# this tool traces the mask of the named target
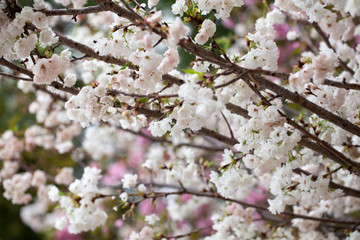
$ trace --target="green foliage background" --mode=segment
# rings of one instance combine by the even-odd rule
[[[8,129],[17,130],[24,129],[34,123],[34,117],[26,112],[29,102],[28,96],[23,95],[16,87],[16,84],[11,80],[7,80],[3,77],[0,77],[0,132],[1,134]],[[20,205],[14,205],[8,200],[2,197],[4,191],[2,187],[0,189],[1,198],[0,196],[0,224],[1,228],[0,235],[0,240],[27,240],[44,239],[41,235],[34,233],[30,228],[23,224],[20,218]]]

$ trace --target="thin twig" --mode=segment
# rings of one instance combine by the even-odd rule
[[[31,81],[33,80],[30,78],[21,77],[6,73],[2,72],[0,72],[0,75],[12,78],[16,80]]]
[[[221,88],[229,85],[236,82],[237,81],[242,78],[243,75],[247,73],[247,71],[244,71],[244,72],[238,75],[238,76],[231,80],[225,83],[217,85],[214,86],[215,89]]]
[[[221,114],[225,121],[230,133],[232,139],[235,139],[234,136],[232,129],[227,119],[221,110]]]
[[[113,96],[117,95],[121,95],[133,97],[140,98],[153,98],[157,99],[164,98],[171,98],[178,97],[178,94],[169,94],[165,95],[147,94],[142,94],[128,93],[118,90],[112,89],[108,89],[107,92],[108,94]]]
[[[336,51],[334,47],[333,47],[329,41],[328,37],[327,37],[318,24],[319,23],[313,22],[312,25],[317,32],[320,36],[327,46],[327,47],[331,49],[336,53]],[[352,75],[356,74],[355,73],[352,69],[348,67],[346,63],[344,62],[339,58],[338,58],[341,66],[344,70],[348,72]]]
[[[161,234],[159,237],[152,238],[155,239],[178,239],[182,238],[187,237],[195,233],[196,233],[200,232],[204,230],[212,227],[212,225],[208,225],[210,226],[207,226],[194,230],[190,232],[178,235],[170,236],[166,236]]]
[[[174,146],[174,148],[178,148],[183,146],[197,148],[202,149],[208,151],[223,151],[224,149],[225,148],[220,148],[209,146],[200,145],[192,143],[181,143],[175,144],[171,141],[165,138],[155,137],[152,136],[144,133],[140,131],[135,131],[130,129],[126,129],[120,128],[122,130],[145,138],[153,142],[165,143],[170,144]]]

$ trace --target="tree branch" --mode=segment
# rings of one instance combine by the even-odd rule
[[[327,47],[331,49],[336,53],[336,52],[335,48],[331,45],[328,38],[325,34],[321,29],[317,22],[313,22],[312,25],[317,32],[320,36],[327,46]],[[344,62],[339,58],[338,58],[341,66],[344,70],[348,72],[352,75],[356,74],[355,73],[352,69],[348,67],[346,63]]]
[[[298,104],[312,112],[316,114],[320,117],[326,120],[355,135],[360,136],[360,128],[354,124],[347,120],[317,105],[296,93],[294,93],[288,90],[257,74],[257,75],[253,74],[254,77],[261,87],[268,89],[285,98],[290,100],[293,102]]]
[[[341,82],[333,81],[335,80],[324,79],[323,85],[326,85],[334,87],[341,88],[349,90],[360,90],[360,84],[351,83]],[[252,72],[275,77],[282,79],[288,79],[290,76],[290,74],[282,72],[270,71],[261,69],[257,68],[259,69],[247,69],[248,72]]]
[[[91,48],[86,45],[83,44],[75,41],[67,37],[56,31],[54,31],[59,38],[59,43],[67,46],[85,54],[90,57],[93,58],[103,61],[107,63],[123,66],[131,62],[124,59],[112,57],[111,55],[102,56],[97,52],[96,52]],[[138,69],[137,67],[131,64],[128,67],[132,69]]]
[[[192,190],[179,188],[179,191],[167,192],[152,192],[148,194],[144,194],[143,197],[144,199],[149,198],[160,198],[158,197],[164,198],[170,195],[178,195],[187,194],[199,197],[204,197],[218,199],[235,203],[239,204],[246,208],[250,207],[255,209],[259,211],[265,212],[269,214],[274,216],[268,209],[268,208],[257,204],[253,204],[245,202],[240,200],[229,198],[224,197],[217,193],[207,192],[199,192]],[[287,216],[293,219],[297,218],[314,221],[326,223],[334,223],[344,225],[360,225],[359,221],[348,220],[344,220],[329,218],[322,218],[309,216],[300,214],[296,214],[288,211],[285,211],[278,215],[283,216]]]
[[[94,6],[79,8],[75,8],[57,9],[44,9],[38,10],[34,9],[35,11],[39,11],[44,13],[47,16],[67,15],[71,15],[75,16],[85,14],[103,12],[101,11],[105,11],[105,9],[103,6],[97,5],[99,6]]]
[[[210,226],[206,226],[195,230],[187,233],[178,235],[170,236],[166,236],[162,234],[158,237],[153,238],[155,239],[177,239],[187,237],[195,233],[196,233],[200,232],[204,230],[212,227],[212,225],[208,225]]]
[[[246,71],[242,73],[238,75],[238,76],[231,80],[223,84],[215,85],[214,88],[216,89],[224,87],[236,82],[241,79],[242,76],[248,72]]]
[[[130,21],[135,22],[140,20],[141,22],[142,18],[141,17],[134,13],[121,7],[117,4],[110,0],[111,1],[105,0],[96,0],[96,2],[100,5],[106,10],[111,11],[117,14],[118,16],[123,17],[130,20]]]
[[[351,188],[335,183],[332,181],[329,182],[329,187],[335,189],[340,189],[344,192],[346,196],[352,196],[358,198],[360,198],[360,191],[355,189]],[[300,174],[304,174],[308,176],[310,175],[317,180],[318,176],[312,174],[300,168],[297,168],[292,171],[295,173]]]
[[[33,80],[34,74],[29,70],[25,68],[19,66],[3,58],[0,58],[0,64],[7,67],[15,72],[24,73],[22,74],[28,75],[31,79],[32,82]],[[73,87],[67,87],[63,85],[63,84],[59,82],[54,81],[49,85],[56,89],[76,95],[79,91],[79,90]],[[41,86],[41,85],[33,83],[36,86]]]
[[[21,77],[17,76],[2,72],[0,72],[0,75],[15,79],[16,80],[31,81],[33,80],[30,78]]]
[[[112,89],[108,89],[107,92],[110,95],[121,95],[133,97],[140,98],[153,98],[157,99],[166,98],[171,98],[178,97],[178,94],[169,94],[165,95],[149,94],[142,94],[128,93],[118,90]]]
[[[216,148],[216,147],[200,145],[191,143],[181,143],[175,144],[171,141],[165,138],[155,137],[152,136],[144,133],[140,131],[134,131],[130,129],[126,129],[120,128],[122,130],[145,138],[153,142],[165,143],[170,144],[174,146],[174,148],[178,148],[183,146],[197,148],[202,149],[208,151],[222,151],[225,149],[223,148]]]

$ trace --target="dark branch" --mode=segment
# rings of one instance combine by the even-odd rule
[[[35,11],[39,11],[44,13],[47,16],[66,15],[73,15],[73,16],[85,14],[103,12],[101,11],[105,11],[105,10],[102,6],[98,5],[100,6],[93,6],[81,8],[76,8],[58,9],[48,9],[36,10],[35,8]]]

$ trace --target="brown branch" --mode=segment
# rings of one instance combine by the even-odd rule
[[[215,85],[214,88],[216,89],[224,87],[236,82],[241,79],[242,76],[248,72],[246,71],[242,73],[238,75],[238,76],[231,80],[223,84]]]
[[[230,133],[231,139],[235,139],[234,136],[232,129],[227,119],[221,110],[221,114],[223,118],[224,119],[226,124],[228,128]]]
[[[338,163],[343,166],[343,160],[340,159],[330,151],[317,143],[313,142],[306,138],[302,138],[298,144],[299,144],[312,150],[319,153],[325,157],[326,157]],[[358,173],[357,171],[354,173]]]
[[[249,72],[260,74],[265,74],[263,75],[271,76],[283,79],[288,79],[290,76],[290,74],[282,72],[272,71],[266,70],[259,68],[255,69],[251,69],[243,68],[245,69]]]
[[[201,134],[212,138],[229,145],[233,146],[239,142],[236,139],[227,137],[214,131],[203,127],[198,131],[195,133],[200,134]]]
[[[21,72],[24,74],[28,74],[26,75],[30,76],[33,74],[28,70],[26,69],[16,65],[2,58],[0,60],[0,64],[6,66],[15,72]],[[67,100],[67,98],[63,97],[48,90],[45,85],[41,85],[33,83],[33,86],[38,90],[45,92],[50,95],[51,95],[54,100],[68,101]],[[21,80],[31,82],[34,80],[31,78],[26,78],[13,75],[1,72],[0,71],[0,75],[12,78],[16,80]],[[65,87],[60,83],[54,82],[50,85],[58,89],[63,90],[66,92],[74,92],[76,89]]]
[[[321,107],[301,96],[297,93],[292,92],[261,76],[253,74],[253,76],[261,87],[268,89],[283,97],[292,101],[293,102],[298,104],[312,112],[316,114],[320,117],[326,120],[355,135],[360,136],[360,128],[354,124],[347,120]]]
[[[3,76],[4,76],[15,79],[16,80],[31,81],[33,80],[30,78],[21,77],[6,73],[2,72],[0,72],[0,75]]]
[[[122,0],[120,0],[123,4],[127,10],[135,16],[137,16],[139,20],[144,21],[144,19],[136,13],[133,9],[126,1]],[[109,2],[108,0],[107,2]]]
[[[0,59],[0,64],[7,67],[8,68],[16,72],[18,72],[26,75],[30,77],[31,78],[33,78],[34,74],[29,70],[20,66],[17,65],[9,61],[2,57]]]
[[[326,85],[334,87],[341,88],[349,90],[360,90],[360,84],[350,83],[343,82],[339,82],[327,79],[325,79],[323,84]]]
[[[190,232],[178,235],[170,236],[166,236],[162,234],[158,237],[152,238],[155,239],[177,239],[187,237],[195,233],[196,233],[200,232],[204,230],[212,227],[212,225],[208,225],[210,226],[206,226],[195,230]]]
[[[352,196],[358,198],[360,198],[360,191],[355,189],[351,188],[335,183],[332,181],[329,182],[329,187],[335,189],[341,189],[346,195],[347,196]],[[292,171],[295,173],[300,174],[304,174],[308,176],[310,175],[317,180],[318,176],[312,174],[300,168],[297,168]]]
[[[74,87],[67,87],[63,85],[63,84],[59,82],[54,81],[49,85],[51,86],[58,90],[59,90],[76,95],[80,92],[80,90]]]
[[[73,62],[81,60],[89,57],[90,56],[85,55],[81,57],[73,57],[73,59],[69,62]]]
[[[357,175],[360,175],[360,164],[349,159],[343,154],[335,149],[331,145],[326,142],[321,140],[316,136],[310,133],[304,128],[288,117],[283,113],[280,111],[278,111],[279,114],[286,119],[287,122],[296,129],[297,129],[305,135],[319,144],[319,147],[323,148],[326,153],[330,153],[331,157],[331,159],[338,163],[345,169],[347,169],[353,172]],[[266,106],[270,106],[271,104],[260,92],[256,87],[256,85],[258,85],[257,81],[253,78],[252,74],[248,74],[247,76],[251,79],[251,81],[255,83],[255,86],[248,82],[247,78],[244,79],[245,81],[252,90],[261,98],[263,102]]]
[[[351,165],[357,169],[359,168],[359,164],[349,159],[344,155],[335,149],[330,145],[328,143],[324,142],[312,135],[311,134],[312,139],[316,140],[318,143],[313,142],[306,138],[307,137],[302,137],[302,138],[298,144],[299,144],[321,154],[322,155],[340,164],[340,165],[347,164]],[[226,105],[228,109],[234,113],[242,116],[247,119],[250,119],[250,117],[247,110],[237,106],[230,103]],[[213,132],[209,132],[210,130],[201,133],[211,137],[217,138],[216,139],[228,144],[233,145],[237,144],[238,142],[235,143],[232,139],[222,135],[218,136],[219,134]],[[287,118],[288,122],[290,120],[289,124],[291,124],[302,132],[309,136],[307,131],[304,132],[302,128],[296,124],[292,124],[295,122]]]
[[[3,58],[0,58],[0,64],[7,67],[15,72],[24,73],[22,74],[28,75],[31,79],[32,80],[34,76],[34,75],[31,71],[27,69],[17,65]],[[49,85],[56,89],[76,95],[79,91],[79,90],[73,87],[65,87],[62,83],[54,81]],[[33,83],[36,86],[41,86],[41,85]]]
[[[99,6],[94,6],[79,8],[75,8],[57,9],[44,9],[38,10],[34,9],[34,11],[38,11],[42,12],[47,16],[67,15],[71,15],[75,16],[84,14],[95,13],[101,12],[105,10],[103,6],[97,5]]]
[[[240,107],[232,103],[228,103],[225,105],[228,110],[233,113],[241,116],[247,119],[248,119],[252,118],[248,115],[248,111],[247,110]]]
[[[174,146],[174,148],[178,148],[184,146],[190,147],[197,148],[209,151],[222,151],[225,149],[223,148],[218,148],[210,146],[207,146],[190,143],[181,143],[175,144],[171,141],[165,138],[158,137],[154,137],[150,135],[144,133],[140,131],[135,131],[130,129],[126,129],[120,128],[122,130],[145,138],[153,142],[165,143],[170,144]]]
[[[344,155],[325,142],[324,144],[321,140],[319,140],[322,144],[317,143],[311,141],[305,137],[303,137],[298,144],[308,148],[340,164],[340,165],[347,164],[354,166],[356,168],[358,168],[358,163],[354,162],[349,159]],[[207,129],[202,129],[200,133],[205,135],[216,139],[232,146],[238,143],[237,141]],[[226,105],[228,109],[234,113],[242,116],[247,119],[250,119],[250,117],[247,110],[237,106],[230,103]],[[327,147],[323,147],[325,143]],[[336,154],[333,154],[335,150]]]
[[[115,64],[120,66],[124,66],[129,63],[130,63],[130,61],[125,59],[117,58],[110,56],[111,55],[102,56],[97,52],[96,52],[91,48],[85,45],[68,38],[58,32],[55,33],[59,36],[59,42],[62,44],[72,48],[84,54],[88,57],[89,57],[108,63]],[[173,84],[180,85],[184,83],[184,81],[174,76],[167,74],[166,74],[162,76],[163,79],[170,84]],[[132,64],[131,64],[127,66],[129,67],[129,68],[134,70],[138,70],[138,67]]]
[[[112,89],[108,89],[107,92],[110,95],[121,95],[133,97],[140,98],[153,98],[157,99],[164,98],[169,98],[178,97],[178,94],[159,95],[155,94],[142,94],[128,93],[118,90]]]
[[[308,132],[305,128],[301,126],[297,123],[289,118],[284,114],[282,112],[278,111],[281,116],[285,118],[288,123],[296,129],[303,133],[305,136],[313,140],[318,144],[317,148],[321,147],[320,151],[324,149],[324,153],[328,154],[329,152],[333,156],[329,159],[331,159],[338,163],[345,169],[347,169],[354,172],[356,175],[360,175],[360,164],[351,160],[345,156],[345,155],[338,151],[334,148],[328,143],[322,140],[321,140],[316,136]],[[304,140],[304,137],[301,139]]]
[[[242,74],[245,70],[239,66],[228,62],[218,55],[211,51],[205,49],[200,46],[195,44],[190,38],[186,38],[188,39],[184,39],[180,40],[179,45],[181,47],[186,51],[207,61],[220,66],[221,67],[225,69],[234,69],[238,70],[238,74]],[[235,65],[238,67],[234,68],[234,66]]]
[[[86,45],[83,44],[75,41],[67,37],[56,31],[54,31],[59,38],[59,40],[60,44],[65,45],[69,47],[79,51],[85,54],[89,57],[97,59],[103,61],[107,63],[123,66],[129,63],[131,61],[124,60],[126,59],[116,58],[109,55],[103,56],[102,56],[97,52],[96,52],[91,48]],[[137,67],[132,64],[131,63],[128,67],[132,69],[137,69]]]
[[[285,118],[288,123],[296,129],[298,130],[306,136],[313,140],[321,146],[324,150],[330,152],[334,161],[338,163],[345,169],[347,169],[351,171],[351,172],[354,171],[356,175],[360,175],[360,165],[357,163],[352,161],[345,156],[345,155],[338,151],[329,144],[326,142],[321,140],[316,136],[310,133],[304,128],[288,117],[285,114],[278,110],[278,113],[284,118]],[[270,106],[271,104],[260,92],[256,87],[256,85],[259,85],[255,79],[253,78],[252,74],[248,74],[248,76],[251,80],[251,81],[255,83],[255,86],[248,82],[246,78],[245,77],[245,81],[257,95],[261,98],[263,102],[266,106]]]
[[[340,164],[344,169],[349,169],[350,171],[354,171],[358,176],[360,173],[360,166],[358,163],[351,160],[345,156],[345,155],[338,151],[326,142],[321,140],[317,137],[309,133],[306,129],[302,127],[294,121],[287,117],[286,115],[279,111],[279,114],[286,119],[289,124],[307,136],[302,138],[299,144],[309,148],[314,151],[319,153],[328,158]],[[240,115],[250,120],[247,110],[241,108],[234,105],[233,107],[237,107],[237,110],[242,114]],[[305,138],[308,137],[316,142],[316,144]],[[257,94],[261,94],[257,90]]]
[[[135,14],[132,12],[123,8],[117,4],[110,0],[96,0],[96,2],[100,5],[106,10],[111,11],[117,14],[118,16],[126,18],[133,22],[140,21],[142,20],[142,18],[136,14]]]
[[[274,92],[278,95],[290,100],[298,104],[316,114],[320,117],[331,122],[347,131],[356,135],[360,137],[360,128],[354,124],[347,120],[342,118],[323,108],[313,103],[305,98],[301,96],[297,93],[292,92],[282,87],[263,77],[259,74],[251,74],[255,79],[257,84],[264,88],[268,89]],[[238,74],[242,74],[246,70],[238,65],[233,63],[229,63],[219,56],[214,53],[203,48],[195,44],[189,39],[183,39],[178,43],[183,49],[194,55],[200,56],[202,58],[207,61],[218,65],[223,68],[228,69],[233,68]]]
[[[324,79],[323,85],[326,85],[334,87],[341,88],[349,90],[360,90],[360,84],[351,83],[341,82],[333,81],[335,80]],[[248,72],[252,72],[275,77],[283,79],[287,79],[291,76],[289,75],[291,74],[282,72],[271,71],[260,69],[247,69]]]
[[[152,192],[148,194],[144,194],[143,197],[144,199],[149,198],[160,198],[158,197],[164,198],[170,195],[179,195],[186,194],[193,195],[199,197],[204,197],[218,199],[235,203],[239,204],[246,208],[250,207],[269,214],[274,216],[268,209],[267,207],[255,204],[248,203],[240,200],[229,198],[223,197],[219,193],[205,192],[199,192],[192,190],[187,189],[185,190],[178,187],[179,191],[167,192]],[[300,214],[296,214],[288,211],[285,211],[278,215],[283,216],[287,216],[293,219],[298,218],[320,222],[327,223],[333,223],[345,225],[355,225],[360,224],[359,221],[348,220],[344,220],[329,218],[322,218],[309,216]]]
[[[161,111],[153,110],[145,108],[133,107],[137,113],[143,114],[147,116],[148,117],[160,118],[164,115]]]

